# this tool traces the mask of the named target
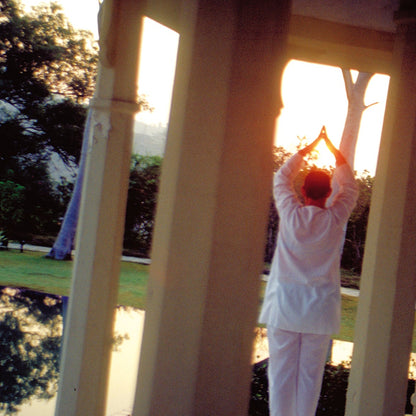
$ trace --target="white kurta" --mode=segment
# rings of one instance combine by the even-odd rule
[[[280,220],[277,245],[273,260],[259,322],[288,331],[315,334],[331,334],[339,331],[340,321],[340,259],[344,237],[344,228],[358,196],[358,191],[353,174],[347,163],[342,165],[334,171],[340,188],[331,206],[325,209],[314,206],[305,206],[299,201],[293,188],[293,181],[304,162],[300,154],[295,154],[279,169],[274,178],[274,196]]]

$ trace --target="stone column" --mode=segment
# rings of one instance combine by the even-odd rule
[[[397,31],[393,59],[393,68],[381,145],[374,192],[372,200],[362,277],[360,299],[356,322],[354,351],[348,392],[346,416],[376,416],[402,416],[404,412],[409,359],[414,321],[416,285],[416,80],[416,15],[414,11],[404,8],[396,15]]]
[[[180,38],[172,110],[160,189],[143,340],[135,405],[133,415],[195,416],[247,415],[251,367],[250,360],[259,305],[260,275],[262,271],[267,215],[271,192],[272,154],[275,120],[280,110],[280,84],[285,58],[286,36],[290,10],[288,1],[199,0],[183,2]]]
[[[117,299],[118,285],[130,162],[133,121],[134,114],[137,110],[137,78],[139,43],[141,30],[142,14],[140,9],[142,2],[135,0],[106,0],[101,11],[100,40],[100,67],[95,96],[92,103],[92,132],[90,137],[77,237],[76,252],[68,319],[65,331],[56,416],[101,416],[105,414],[107,382],[111,352],[114,311]]]

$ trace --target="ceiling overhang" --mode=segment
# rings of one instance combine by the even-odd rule
[[[328,21],[311,17],[292,15],[290,23],[288,49],[288,58],[303,60],[311,62],[360,70],[365,72],[390,73],[394,40],[394,33]]]
[[[348,0],[293,0],[289,33],[288,52],[288,58],[354,69],[369,72],[390,74],[393,47],[395,26],[393,18],[399,4],[399,0],[359,0],[352,2]],[[164,25],[180,33],[181,21],[187,17],[183,15],[182,2],[178,0],[147,0],[147,6],[146,15]]]

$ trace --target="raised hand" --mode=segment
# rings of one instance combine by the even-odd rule
[[[333,144],[327,136],[325,131],[325,135],[324,139],[326,144],[328,148],[335,157],[336,161],[336,165],[339,166],[347,162],[345,158],[342,154]]]
[[[318,138],[322,138],[323,139],[328,138],[325,125],[321,128],[320,134],[319,134]]]
[[[306,154],[310,153],[317,145],[321,139],[323,139],[327,138],[327,135],[325,126],[323,126],[318,136],[312,143],[308,145],[304,148],[298,151],[298,152],[302,157],[306,156]]]
[[[313,150],[317,145],[322,138],[319,135],[313,142],[297,152],[303,157],[305,156]]]

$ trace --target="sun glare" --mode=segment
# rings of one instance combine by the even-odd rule
[[[313,164],[322,169],[330,169],[330,168],[335,166],[335,159],[332,153],[331,153],[323,140],[321,140],[315,149],[316,160],[313,160]]]
[[[275,145],[283,147],[287,150],[294,153],[299,143],[299,139],[303,139],[305,145],[313,141],[318,135],[323,124],[327,127],[328,136],[335,146],[339,147],[344,127],[348,104],[343,77],[340,68],[306,62],[291,60],[284,71],[282,82],[282,97],[284,105],[277,121]],[[366,106],[377,102],[364,111],[357,143],[354,169],[360,172],[367,170],[373,175],[375,172],[389,82],[389,76],[375,73],[368,86],[365,98]],[[316,165],[325,166],[334,166],[334,159],[331,153],[321,143],[319,160],[316,160]],[[352,71],[353,81],[358,76],[358,71]]]
[[[139,78],[139,94],[146,96],[150,104],[155,110],[151,113],[139,113],[137,117],[138,119],[157,124],[158,122],[167,123],[170,110],[171,97],[174,79],[179,36],[176,32],[160,24],[149,18],[145,18],[144,22],[140,61]]]
[[[291,60],[287,65],[283,75],[281,92],[284,105],[277,121],[275,144],[295,153],[300,138],[305,138],[305,144],[309,143],[317,137],[322,125],[326,126],[329,137],[335,146],[339,146],[344,126],[348,105],[342,73],[340,68],[295,60]],[[150,19],[145,18],[141,51],[139,82],[139,93],[147,96],[149,103],[154,109],[153,113],[139,113],[138,118],[150,124],[167,124],[169,116],[173,82],[174,78],[179,35],[171,30]],[[389,81],[389,76],[375,73],[368,86],[365,99],[366,106],[377,102],[364,111],[357,144],[354,169],[361,173],[365,169],[375,174]],[[97,38],[97,16],[99,3],[95,0],[58,0],[71,21],[76,27],[92,30]],[[315,162],[325,166],[333,164],[333,155],[325,148],[321,148],[319,159]],[[38,4],[43,0],[23,0],[24,4],[30,6]],[[358,71],[352,71],[353,81],[357,78]]]
[[[318,136],[322,126],[325,125],[329,136],[334,145],[338,146],[342,132],[348,105],[342,74],[339,68],[293,60],[291,60],[286,67],[282,81],[282,95],[284,106],[279,117],[276,142],[293,152],[299,143],[298,138],[306,137],[306,143],[310,143]]]

